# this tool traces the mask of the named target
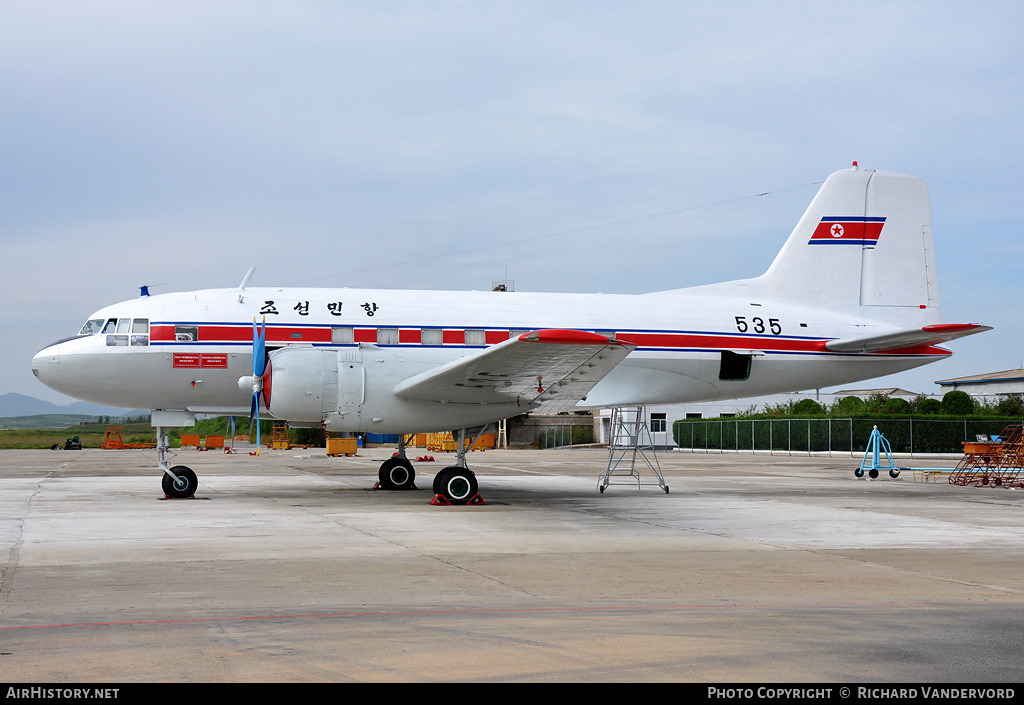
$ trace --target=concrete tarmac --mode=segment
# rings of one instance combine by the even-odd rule
[[[431,475],[455,460],[449,453],[416,465],[418,491],[372,491],[378,466],[392,451],[381,447],[350,458],[326,458],[321,450],[266,451],[259,457],[181,450],[174,462],[192,466],[201,483],[195,500],[163,500],[154,451],[0,451],[0,682],[504,681],[865,682],[1008,682],[1021,680],[1020,657],[1024,650],[1024,491],[919,482],[907,472],[899,479],[854,479],[857,457],[665,453],[658,456],[672,493],[665,495],[646,474],[643,487],[613,484],[602,496],[595,486],[608,457],[605,449],[476,452],[470,456],[486,506],[438,507],[429,505]],[[953,466],[956,460],[917,461],[913,465]]]

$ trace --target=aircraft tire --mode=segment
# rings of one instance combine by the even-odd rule
[[[381,488],[389,490],[408,490],[414,488],[415,472],[411,464],[407,459],[399,457],[392,457],[382,463],[378,475]]]
[[[198,480],[196,475],[191,469],[186,466],[175,466],[170,469],[179,479],[183,484],[177,488],[173,479],[165,473],[162,479],[162,486],[165,496],[172,498],[179,499],[192,497],[196,492],[198,485]]]
[[[442,487],[443,477],[447,472],[454,468],[450,467],[449,468],[445,468],[435,474],[432,483],[432,491],[435,496],[442,493],[441,489]]]
[[[457,505],[464,505],[478,493],[478,483],[474,473],[466,468],[454,466],[444,470],[439,493],[451,503]]]

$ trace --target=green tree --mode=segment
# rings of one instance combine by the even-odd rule
[[[1017,393],[1010,393],[1000,400],[996,408],[998,414],[1002,416],[1019,417],[1024,417],[1024,395]]]
[[[974,402],[968,394],[960,390],[953,390],[945,394],[941,402],[941,413],[946,415],[961,416],[973,415],[975,409]]]
[[[880,414],[884,405],[888,399],[887,395],[880,393],[875,393],[870,395],[865,404],[867,413],[872,414]]]
[[[882,406],[881,413],[887,415],[908,415],[912,413],[911,403],[901,398],[894,397],[886,400]]]
[[[833,415],[846,416],[854,416],[864,413],[865,407],[864,401],[858,397],[850,395],[838,400],[833,405],[831,411]]]
[[[798,401],[792,408],[792,413],[796,416],[815,416],[824,414],[826,412],[819,403],[813,399],[808,398]]]
[[[916,413],[923,415],[933,415],[941,413],[941,403],[939,400],[931,398],[922,398],[917,402]]]

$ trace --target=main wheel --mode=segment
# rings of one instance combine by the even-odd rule
[[[405,490],[412,489],[414,485],[415,473],[411,464],[407,459],[399,457],[392,457],[382,463],[378,474],[381,488],[389,490]]]
[[[444,470],[435,477],[436,494],[442,495],[453,504],[465,504],[478,493],[478,483],[474,473],[467,469],[456,466],[452,466]]]
[[[185,498],[192,497],[195,493],[198,486],[198,482],[196,474],[189,468],[185,466],[173,466],[170,471],[179,479],[177,481],[173,480],[169,474],[164,474],[162,480],[162,487],[165,495],[172,498]]]

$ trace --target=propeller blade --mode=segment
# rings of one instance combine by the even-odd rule
[[[256,413],[256,425],[257,445],[257,449],[256,454],[259,455],[260,451],[260,443],[261,445],[260,433],[259,403],[258,399],[259,395],[258,391],[254,396],[253,402],[255,407]]]
[[[265,339],[266,333],[264,320],[263,325],[258,329],[254,317],[253,328],[253,375],[258,377],[263,375],[265,364]]]

